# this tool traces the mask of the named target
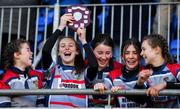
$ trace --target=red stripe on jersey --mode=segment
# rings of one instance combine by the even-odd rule
[[[60,78],[62,76],[58,75],[55,75],[54,78]]]
[[[62,82],[71,83],[84,84],[86,82],[83,80],[62,80]]]
[[[67,102],[59,102],[51,101],[50,104],[60,105],[69,106],[76,108],[79,108],[79,106],[76,106],[71,103]]]
[[[103,100],[95,99],[89,99],[89,102],[93,102],[97,104],[107,104],[109,102],[107,100]]]
[[[67,95],[69,96],[73,96],[73,97],[85,99],[86,97],[86,95]]]

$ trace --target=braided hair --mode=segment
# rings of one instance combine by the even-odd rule
[[[144,37],[143,41],[146,40],[147,40],[149,45],[153,48],[157,47],[158,45],[161,49],[162,53],[161,53],[163,58],[165,59],[165,62],[170,64],[174,62],[173,61],[169,52],[168,44],[167,41],[162,35],[158,34],[150,34],[152,35],[148,35]]]

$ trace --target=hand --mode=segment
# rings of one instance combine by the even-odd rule
[[[148,90],[146,92],[147,96],[153,96],[154,97],[159,95],[159,91],[153,87],[152,87],[148,88]]]
[[[83,45],[87,43],[86,38],[86,31],[84,27],[79,27],[77,30],[77,34],[79,39]]]
[[[75,20],[72,14],[63,14],[65,15],[61,16],[60,20],[60,24],[59,28],[61,31],[66,27],[68,23],[72,23],[73,21],[74,20]]]
[[[97,91],[99,91],[102,95],[106,89],[104,84],[102,83],[98,83],[94,85],[94,90]]]
[[[137,83],[139,85],[143,85],[146,80],[151,76],[152,72],[152,70],[148,69],[144,70],[142,70],[139,74],[139,75]]]
[[[159,96],[159,92],[164,89],[165,89],[166,85],[166,82],[161,82],[163,83],[160,83],[154,86],[152,86],[149,88],[148,89],[146,92],[147,95],[150,96],[148,95],[153,96]]]
[[[110,91],[115,92],[119,90],[124,89],[121,87],[115,86],[110,89],[112,90]]]

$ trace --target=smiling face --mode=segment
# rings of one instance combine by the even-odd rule
[[[102,44],[99,44],[99,45],[95,47],[94,52],[95,55],[97,59],[99,67],[99,70],[101,70],[108,66],[109,64],[109,62],[112,57],[112,47]]]
[[[126,68],[129,70],[133,70],[134,69],[139,65],[140,61],[140,55],[133,45],[132,44],[130,45],[126,48],[124,48],[122,57],[125,63]]]
[[[59,42],[59,46],[58,50],[59,50],[58,54],[61,58],[63,64],[66,65],[74,66],[75,58],[75,57],[78,53],[76,47],[76,45],[73,39],[69,38],[65,38],[61,39],[61,41]]]
[[[148,64],[153,64],[154,61],[155,63],[154,59],[155,61],[157,54],[156,56],[155,48],[153,48],[149,45],[148,40],[144,40],[142,44],[142,48],[141,55],[144,59],[147,65]]]
[[[32,54],[34,53],[31,52],[29,44],[25,43],[22,43],[20,46],[20,51],[19,52],[15,52],[14,54],[15,60],[15,65],[13,66],[17,66],[23,69],[26,69],[24,68],[28,67],[32,65]]]

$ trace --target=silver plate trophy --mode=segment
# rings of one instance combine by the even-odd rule
[[[90,23],[91,22],[90,17],[91,12],[85,7],[83,6],[78,5],[74,5],[74,6],[67,7],[66,9],[66,13],[71,13],[73,16],[75,20],[74,19],[73,23],[69,23],[68,26],[70,28],[74,30],[76,30],[80,27],[85,27],[86,28]]]

